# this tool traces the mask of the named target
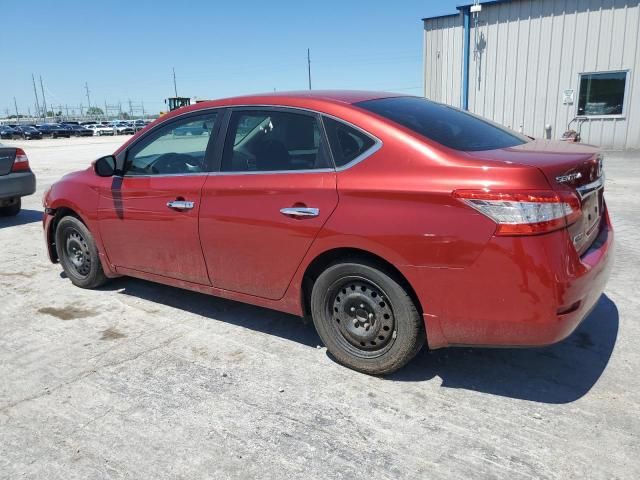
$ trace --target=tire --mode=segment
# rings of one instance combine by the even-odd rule
[[[374,264],[357,262],[334,263],[320,274],[313,286],[311,297],[312,318],[317,331],[328,350],[338,362],[350,368],[367,374],[380,375],[392,373],[405,365],[415,356],[425,343],[425,335],[422,317],[406,289],[389,273]]]
[[[19,197],[15,202],[14,204],[8,206],[2,207],[0,207],[0,216],[17,216],[21,209],[21,200]]]
[[[57,254],[64,271],[73,284],[79,287],[89,289],[97,288],[107,282],[107,278],[104,274],[94,239],[87,227],[77,217],[65,216],[56,225],[55,238]]]

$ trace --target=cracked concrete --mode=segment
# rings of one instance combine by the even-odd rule
[[[609,154],[606,161],[608,201],[617,235],[617,266],[599,306],[572,337],[557,345],[542,349],[452,349],[421,353],[408,367],[386,379],[363,376],[333,363],[311,326],[289,315],[132,279],[118,279],[97,292],[75,288],[47,261],[42,238],[40,197],[44,189],[66,172],[86,167],[93,158],[114,151],[121,138],[28,141],[25,148],[38,179],[38,194],[24,199],[24,211],[15,219],[0,219],[0,420],[0,478],[67,479],[219,478],[434,479],[464,478],[555,479],[631,479],[640,477],[640,355],[636,343],[640,334],[638,288],[640,284],[640,154]]]

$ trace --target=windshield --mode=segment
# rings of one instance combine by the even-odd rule
[[[491,150],[510,147],[526,143],[529,139],[510,130],[462,110],[449,106],[418,97],[393,97],[360,102],[355,105],[393,121],[427,138],[447,147],[461,151],[474,151]]]

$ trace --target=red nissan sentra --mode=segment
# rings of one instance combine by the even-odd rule
[[[533,140],[460,110],[421,98],[369,92],[308,92],[240,97],[203,103],[171,112],[133,137],[112,155],[97,159],[90,169],[65,176],[45,194],[44,232],[51,261],[60,263],[74,285],[92,289],[122,274],[311,317],[322,340],[336,360],[351,368],[373,374],[390,373],[407,363],[426,342],[431,349],[454,345],[539,346],[565,339],[598,302],[610,272],[613,254],[613,233],[603,194],[602,157],[593,146]]]

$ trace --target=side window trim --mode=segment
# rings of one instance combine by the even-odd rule
[[[336,169],[328,139],[322,120],[322,114],[316,111],[302,108],[272,105],[257,105],[243,105],[231,106],[227,108],[223,119],[221,125],[217,141],[218,145],[215,152],[215,167],[211,172],[217,175],[263,175],[284,174],[307,173],[321,173],[334,172]],[[222,171],[222,161],[227,137],[230,133],[229,129],[231,117],[233,113],[243,111],[266,111],[281,112],[306,115],[315,118],[320,132],[320,149],[329,162],[330,166],[325,168],[313,169],[281,170],[247,171]]]
[[[226,115],[227,107],[218,107],[194,111],[179,115],[156,125],[148,132],[136,140],[116,156],[116,176],[124,178],[148,178],[148,175],[143,175],[127,176],[123,170],[130,150],[141,142],[158,132],[159,130],[176,123],[186,120],[192,120],[202,116],[216,114],[214,126],[212,130],[213,140],[208,142],[205,152],[204,162],[205,168],[203,172],[153,175],[156,177],[207,175],[214,171],[215,163],[213,156],[216,151],[216,147],[220,140],[222,120]]]
[[[323,122],[323,128],[329,147],[331,143],[328,132],[324,123],[324,118],[326,117],[350,127],[365,135],[374,141],[374,144],[355,158],[344,165],[334,168],[338,172],[343,171],[348,169],[363,161],[377,152],[382,148],[383,142],[378,137],[356,125],[338,117],[328,114],[323,113],[321,115]],[[333,161],[333,151],[331,156]],[[329,151],[333,150],[330,147]],[[334,161],[334,167],[335,165],[335,159]]]

